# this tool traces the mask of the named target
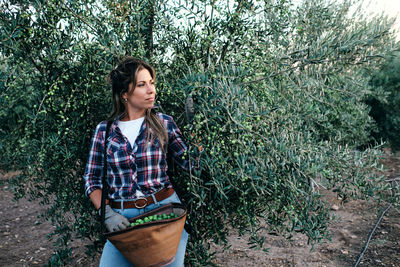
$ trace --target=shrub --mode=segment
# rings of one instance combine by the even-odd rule
[[[378,131],[374,132],[373,135],[377,140],[382,139],[389,142],[393,150],[400,150],[400,140],[399,136],[400,130],[400,80],[399,76],[400,70],[400,56],[399,52],[396,52],[387,56],[385,61],[382,65],[380,69],[373,71],[370,82],[374,95],[369,97],[366,102],[371,106],[370,114],[374,119],[378,126]]]

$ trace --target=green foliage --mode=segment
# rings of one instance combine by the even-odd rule
[[[400,130],[400,56],[399,51],[392,54],[387,56],[385,61],[381,68],[373,72],[371,77],[370,84],[375,95],[368,98],[367,102],[371,107],[370,115],[372,116],[377,123],[379,130],[373,135],[377,140],[382,138],[390,142],[393,150],[400,150],[400,138],[399,136]]]
[[[296,231],[307,235],[311,244],[320,241],[329,235],[327,228],[332,218],[320,190],[315,190],[310,186],[313,182],[316,187],[334,191],[343,199],[376,197],[396,202],[399,196],[386,198],[382,193],[390,190],[383,177],[376,172],[379,150],[354,151],[354,147],[338,145],[337,140],[321,140],[316,125],[306,123],[302,104],[291,99],[291,104],[287,102],[287,91],[283,91],[271,83],[268,88],[270,102],[264,102],[253,96],[252,91],[242,82],[247,73],[233,67],[212,70],[211,73],[191,75],[180,81],[176,89],[190,92],[196,104],[196,113],[192,124],[186,126],[187,138],[192,144],[191,154],[201,158],[200,169],[206,172],[194,171],[188,178],[182,175],[175,175],[176,179],[180,176],[179,187],[187,187],[183,195],[191,211],[189,220],[195,223],[192,230],[192,238],[198,241],[211,239],[217,242],[226,242],[226,237],[231,228],[238,229],[240,233],[249,232],[251,237],[248,244],[262,246],[264,237],[257,233],[264,229],[261,225],[265,222],[268,230],[289,237]],[[199,151],[198,146],[205,148],[204,152]]]
[[[0,163],[3,169],[20,169],[24,174],[14,181],[17,197],[27,196],[51,205],[44,216],[57,227],[51,236],[55,238],[56,252],[49,265],[63,265],[69,259],[71,238],[88,238],[94,241],[93,249],[101,246],[96,213],[83,192],[82,178],[92,132],[96,124],[105,118],[110,110],[110,91],[105,78],[121,55],[127,54],[147,59],[156,67],[158,102],[165,113],[172,115],[186,136],[191,156],[200,156],[200,168],[188,174],[171,166],[170,173],[177,190],[189,208],[190,238],[186,259],[193,267],[212,264],[209,241],[224,244],[231,228],[250,233],[249,247],[262,247],[264,238],[259,231],[265,228],[288,237],[295,231],[305,234],[312,245],[328,236],[327,228],[332,218],[324,201],[322,188],[335,191],[344,199],[352,197],[373,198],[399,203],[398,189],[390,187],[379,174],[379,149],[358,151],[354,148],[369,142],[369,134],[374,125],[369,115],[369,107],[362,102],[370,95],[367,72],[373,72],[392,47],[393,35],[389,30],[391,22],[383,18],[354,19],[361,14],[349,15],[350,2],[337,4],[321,1],[306,1],[296,8],[290,1],[194,1],[190,3],[153,1],[17,1],[1,4],[0,55],[3,63],[0,68],[0,147],[4,153]],[[189,122],[185,119],[184,104],[188,95],[194,99],[195,113]]]

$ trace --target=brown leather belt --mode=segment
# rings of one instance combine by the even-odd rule
[[[149,205],[154,203],[153,197],[151,195],[147,197],[140,197],[134,200],[128,201],[123,201],[123,205],[122,204],[121,206],[122,201],[117,201],[109,200],[109,205],[113,208],[118,209],[122,209],[122,205],[124,209],[135,208],[141,209]],[[167,198],[173,194],[175,189],[171,188],[163,188],[163,189],[154,194],[155,198],[158,202],[163,200]]]

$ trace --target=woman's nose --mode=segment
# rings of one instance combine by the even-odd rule
[[[151,93],[155,93],[155,86],[151,84],[147,86],[147,92],[151,94]]]

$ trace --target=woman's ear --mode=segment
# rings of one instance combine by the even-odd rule
[[[129,85],[128,90],[124,93],[121,94],[121,95],[123,99],[127,99],[129,96],[131,91],[132,93],[134,89],[133,83],[132,81]]]

